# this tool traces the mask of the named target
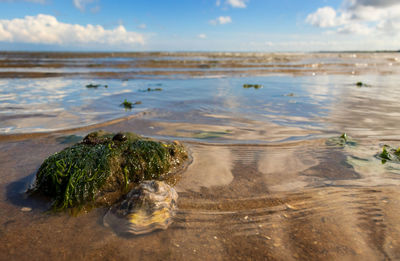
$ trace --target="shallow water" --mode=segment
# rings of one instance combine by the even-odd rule
[[[76,70],[89,64],[112,68],[116,64],[164,66],[164,70],[172,73],[150,77],[145,73],[136,78],[123,79],[126,75],[120,72],[114,78],[91,74],[75,76],[68,74],[33,79],[22,73],[19,79],[6,75],[0,81],[0,207],[0,259],[34,260],[51,259],[194,260],[270,259],[275,260],[400,260],[400,198],[400,165],[389,162],[384,164],[376,156],[385,144],[400,146],[399,128],[400,98],[398,64],[399,54],[214,54],[120,54],[118,58],[108,55],[54,54],[3,54],[3,60],[15,60],[17,64],[63,64],[67,68],[81,64]],[[114,132],[129,131],[160,139],[181,140],[191,152],[193,160],[176,185],[179,209],[175,221],[168,230],[135,237],[121,237],[102,225],[102,218],[107,209],[97,209],[74,218],[64,213],[50,214],[46,212],[49,203],[27,198],[24,192],[42,161],[48,156],[72,144],[92,130],[99,128]],[[213,60],[226,65],[228,74],[222,75],[206,68],[201,78],[189,72],[176,74],[177,68],[169,68],[185,62],[197,66]],[[294,72],[281,71],[256,73],[248,69],[249,65],[269,64],[286,67],[301,66]],[[331,139],[345,132],[358,144],[339,146]],[[124,99],[143,102],[127,111],[119,105]],[[243,88],[243,84],[261,84],[262,88]],[[84,87],[90,83],[102,84],[96,90]],[[6,69],[17,74],[24,69],[13,70],[11,66]],[[162,88],[162,91],[147,91],[147,88]],[[244,67],[243,73],[231,68]],[[359,80],[368,86],[357,87]],[[28,206],[32,211],[21,211]]]

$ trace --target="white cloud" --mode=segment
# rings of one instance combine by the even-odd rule
[[[82,12],[86,10],[85,9],[86,5],[91,3],[95,1],[93,0],[73,0],[73,2],[74,6]]]
[[[351,6],[367,6],[384,7],[391,6],[399,3],[398,0],[347,0],[346,3],[347,4]]]
[[[206,34],[199,34],[197,37],[201,39],[206,39],[207,38]]]
[[[211,22],[209,23],[213,25],[222,24],[227,24],[232,22],[232,20],[230,16],[221,16],[213,20],[208,21]]]
[[[227,24],[232,22],[231,17],[227,16],[222,16],[218,17],[218,22],[221,24]]]
[[[84,45],[97,44],[109,46],[120,46],[136,44],[144,44],[144,36],[138,33],[128,31],[122,25],[110,30],[105,29],[99,25],[93,25],[89,24],[85,26],[77,24],[70,24],[59,22],[54,16],[48,15],[40,14],[36,16],[27,16],[22,19],[0,20],[0,41],[5,42],[30,43],[43,44],[68,45],[76,46],[77,45]]]
[[[232,7],[237,8],[246,8],[246,2],[249,0],[227,0],[226,3]]]
[[[306,21],[308,23],[315,26],[320,27],[334,27],[340,25],[342,19],[339,19],[339,17],[337,17],[336,11],[331,7],[322,7],[324,8],[319,8],[316,12],[311,14],[307,16]]]
[[[329,6],[317,9],[317,11],[307,16],[306,22],[316,27],[327,28],[329,27],[335,29],[337,33],[346,34],[355,34],[376,36],[383,35],[396,35],[400,36],[400,1],[396,0],[344,0],[341,8],[335,10],[335,9]]]
[[[220,0],[216,0],[216,5],[218,8],[221,4],[221,1]]]
[[[364,35],[368,35],[372,33],[372,29],[369,27],[363,24],[359,23],[353,23],[351,24],[347,24],[343,26],[338,28],[337,31],[338,33],[347,34],[355,34]]]
[[[138,27],[140,29],[146,29],[147,27],[147,25],[143,23],[141,24],[139,24]]]

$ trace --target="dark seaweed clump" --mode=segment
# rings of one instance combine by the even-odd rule
[[[91,88],[96,89],[102,85],[98,84],[95,84],[89,83],[91,84],[86,85],[86,88]],[[108,88],[108,85],[104,85],[104,88]]]
[[[358,87],[369,87],[371,86],[367,84],[362,82],[357,82],[355,85]]]
[[[380,159],[381,159],[383,164],[387,162],[388,161],[400,163],[400,147],[396,149],[391,147],[388,145],[384,145],[382,149],[382,152],[377,154],[376,156]]]
[[[101,85],[99,84],[90,84],[86,85],[86,88],[97,88]]]
[[[258,84],[243,84],[243,88],[249,89],[250,88],[259,89],[263,87],[262,85]]]
[[[138,91],[145,92],[150,92],[157,91],[161,91],[164,89],[160,88],[146,88],[148,89],[140,90]]]
[[[124,102],[121,103],[121,107],[122,106],[126,109],[132,109],[133,105],[132,102],[127,101],[127,99],[125,99]]]
[[[131,109],[135,106],[133,105],[139,105],[143,103],[141,101],[137,101],[134,103],[133,103],[129,101],[128,102],[126,98],[124,101],[125,102],[122,102],[120,106],[124,107],[126,109]]]
[[[177,142],[171,143],[164,143],[141,137],[133,133],[119,133],[115,135],[101,131],[88,134],[83,141],[52,155],[46,159],[40,167],[36,175],[36,180],[30,193],[36,193],[50,197],[53,201],[53,209],[58,210],[69,208],[82,207],[86,205],[97,206],[110,205],[119,199],[133,186],[143,180],[164,180],[181,165],[188,156],[183,146]]]
[[[345,133],[342,133],[339,137],[335,137],[328,139],[326,143],[331,146],[342,146],[340,147],[347,146],[356,146],[357,144],[358,143],[351,138]]]

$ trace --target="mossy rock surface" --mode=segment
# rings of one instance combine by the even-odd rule
[[[182,166],[188,156],[183,146],[177,142],[166,143],[144,138],[133,133],[123,133],[113,134],[100,131],[88,134],[83,141],[52,155],[43,162],[36,175],[36,180],[30,193],[38,193],[50,197],[53,201],[53,208],[59,210],[70,208],[79,208],[89,206],[109,206],[117,201],[139,182],[145,180],[166,180]]]

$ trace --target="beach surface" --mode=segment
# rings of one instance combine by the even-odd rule
[[[384,145],[400,147],[400,109],[400,53],[313,53],[309,54],[227,53],[0,53],[0,260],[307,260],[400,260],[400,164],[389,161],[385,162],[379,157]],[[65,213],[50,213],[48,201],[31,198],[25,193],[41,163],[50,155],[81,140],[87,133],[100,129],[112,132],[134,132],[144,136],[164,140],[179,140],[188,148],[193,162],[182,172],[175,187],[178,193],[178,211],[173,224],[167,229],[140,236],[121,236],[103,225],[103,217],[108,208],[99,208],[75,217]],[[135,104],[131,110],[120,105],[125,99]],[[340,137],[345,132],[351,142],[341,143]]]

